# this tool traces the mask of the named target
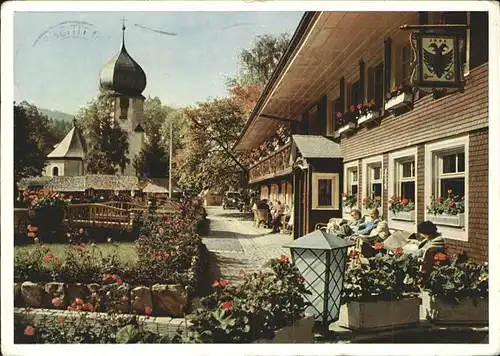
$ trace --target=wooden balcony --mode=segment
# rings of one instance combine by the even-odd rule
[[[279,149],[259,162],[250,167],[249,172],[249,182],[250,184],[258,182],[264,180],[289,174],[293,171],[290,162],[291,144],[289,143]]]

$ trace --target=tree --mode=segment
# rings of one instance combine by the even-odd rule
[[[87,107],[81,109],[77,114],[77,126],[82,132],[86,149],[86,160],[87,172],[95,174],[115,174],[118,166],[122,172],[129,162],[127,155],[129,146],[127,133],[116,123],[112,115],[114,106],[113,98],[105,92],[101,92],[97,99],[93,100]]]
[[[47,117],[39,112],[37,107],[26,102],[22,102],[19,104],[14,103],[14,179],[16,183],[22,178],[41,175],[43,171],[47,154],[51,152],[57,141],[49,128],[49,121]]]
[[[71,129],[73,124],[71,121],[67,121],[59,119],[56,119],[50,118],[49,121],[50,130],[55,138],[58,142],[62,141],[67,134],[68,134]]]
[[[150,97],[145,100],[144,105],[143,127],[145,131],[145,144],[140,154],[135,157],[134,162],[134,166],[140,175],[155,178],[160,178],[168,176],[169,172],[169,155],[170,133],[169,131],[170,123],[174,123],[174,126],[179,127],[178,120],[177,110],[161,103],[158,97],[152,98]],[[174,147],[178,146],[179,138],[173,141]],[[178,138],[178,135],[173,136]]]
[[[244,114],[239,105],[230,98],[210,100],[199,104],[195,107],[186,108],[181,112],[184,125],[184,129],[182,133],[182,151],[175,158],[176,169],[174,173],[180,184],[198,190],[208,187],[215,187],[222,190],[240,186],[241,176],[245,171],[244,165],[240,162],[244,161],[244,155],[231,152],[232,147],[236,141],[245,123]]]
[[[249,49],[244,49],[240,52],[239,59],[239,72],[236,77],[228,79],[227,84],[228,90],[231,96],[242,108],[247,115],[253,110],[259,98],[263,88],[269,80],[279,61],[286,50],[289,42],[289,36],[286,32],[278,36],[266,35],[257,37]]]

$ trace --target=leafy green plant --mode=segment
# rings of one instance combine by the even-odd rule
[[[199,343],[245,343],[264,338],[273,338],[275,330],[291,324],[304,316],[304,312],[308,304],[304,298],[304,294],[310,294],[303,284],[303,279],[296,268],[289,261],[284,255],[281,259],[274,259],[269,262],[270,271],[247,274],[243,272],[243,282],[237,286],[230,285],[224,280],[217,280],[212,284],[216,291],[202,300],[202,308],[197,309],[191,319],[192,324],[188,329],[184,341]]]
[[[415,295],[419,293],[419,286],[421,278],[419,270],[420,268],[420,263],[418,259],[409,254],[405,254],[399,249],[392,254],[384,253],[378,253],[374,256],[368,259],[368,264],[363,263],[358,259],[358,255],[354,252],[344,278],[344,285],[342,295],[342,305],[351,301],[367,302],[384,301],[396,300]]]
[[[435,296],[453,303],[458,303],[461,299],[469,297],[476,298],[487,298],[489,291],[489,274],[487,262],[483,264],[472,261],[461,261],[456,258],[452,260],[451,264],[440,264],[438,256],[433,270],[425,282],[424,289],[428,291],[431,296]]]
[[[381,197],[379,196],[367,196],[363,198],[363,207],[366,209],[376,209],[380,208],[382,204],[381,201]]]
[[[356,194],[351,194],[343,193],[343,203],[344,207],[352,208],[356,205],[357,201],[357,197]]]
[[[410,200],[400,196],[392,196],[390,200],[388,201],[389,205],[389,210],[395,214],[402,211],[407,212],[416,210],[415,209],[415,203]]]
[[[434,215],[439,215],[443,214],[452,215],[457,215],[465,212],[465,198],[453,193],[452,190],[448,190],[448,194],[446,198],[441,198],[443,197],[436,198],[433,196],[431,196],[431,203],[427,207],[427,212]]]

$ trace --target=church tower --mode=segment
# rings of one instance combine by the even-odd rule
[[[146,76],[143,70],[140,66],[129,54],[126,49],[124,36],[125,30],[125,26],[123,23],[122,30],[122,42],[121,51],[108,62],[102,69],[100,73],[100,88],[114,97],[114,110],[113,112],[115,121],[128,134],[129,152],[127,156],[129,163],[122,174],[126,175],[135,176],[136,172],[133,166],[133,161],[136,155],[140,153],[144,140],[144,131],[142,126],[144,97],[142,94],[146,86]]]

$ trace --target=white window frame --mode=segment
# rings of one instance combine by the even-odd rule
[[[381,174],[380,181],[382,189],[381,202],[381,206],[379,212],[382,217],[384,204],[383,199],[383,193],[385,188],[384,183],[384,174],[383,155],[379,155],[368,158],[362,160],[362,193],[361,198],[362,200],[365,196],[369,196],[368,191],[371,194],[372,189],[368,189],[370,184],[373,183],[368,178],[368,170],[372,167],[376,165],[380,164],[381,170]],[[361,201],[361,209],[365,214],[364,208]],[[370,176],[372,172],[370,169]],[[358,186],[358,192],[360,187]],[[358,177],[359,180],[359,174]]]
[[[394,195],[398,195],[400,179],[399,180],[400,169],[402,174],[402,167],[401,163],[410,160],[414,160],[415,168],[415,173],[413,178],[411,179],[415,181],[415,222],[396,220],[392,219],[390,213],[388,212],[389,227],[412,232],[417,230],[417,222],[418,194],[418,189],[417,184],[418,180],[417,173],[417,147],[413,147],[407,149],[389,153],[388,168],[389,172],[388,177],[388,200]]]
[[[339,210],[339,173],[316,173],[312,172],[312,210]],[[332,180],[332,206],[318,206],[318,192],[319,194],[318,186],[320,178],[322,181],[323,179]]]
[[[343,181],[344,191],[345,193],[350,194],[350,189],[352,184],[351,179],[351,174],[353,170],[357,171],[357,181],[356,183],[358,187],[358,194],[360,190],[359,183],[359,161],[352,161],[354,162],[344,163],[344,177]],[[343,212],[344,218],[351,219],[352,219],[350,212],[345,213],[345,209],[343,209]],[[359,205],[359,201],[354,208],[354,209],[358,209]]]
[[[464,174],[465,182],[465,207],[464,211],[465,219],[465,226],[460,228],[456,228],[448,226],[438,225],[438,230],[444,238],[462,241],[468,241],[469,207],[469,184],[469,139],[468,135],[425,145],[425,165],[426,169],[425,178],[425,207],[424,212],[425,216],[425,220],[428,220],[427,206],[429,203],[430,196],[437,196],[439,189],[438,180],[436,172],[440,172],[439,164],[441,160],[436,158],[438,154],[459,152],[463,149],[465,160],[465,170]]]

